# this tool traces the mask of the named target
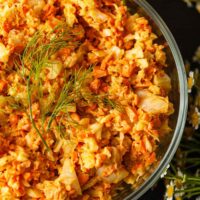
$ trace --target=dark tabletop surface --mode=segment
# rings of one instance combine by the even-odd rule
[[[146,0],[150,3],[163,19],[168,26],[174,36],[182,54],[184,60],[191,60],[192,57],[196,49],[200,44],[200,14],[193,8],[188,8],[186,4],[180,0]],[[162,182],[158,183],[156,187],[145,194],[140,200],[163,200],[163,195],[165,190]]]
[[[175,38],[181,51],[182,55],[184,59],[190,59],[192,56],[198,45],[200,45],[200,13],[197,12],[195,8],[188,8],[186,4],[181,0],[147,0],[154,8],[160,15],[168,26]]]

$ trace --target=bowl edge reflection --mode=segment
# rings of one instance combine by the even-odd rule
[[[175,61],[176,67],[178,74],[180,97],[179,111],[178,115],[177,124],[170,144],[164,156],[160,162],[160,163],[152,175],[150,175],[148,179],[135,191],[126,197],[125,200],[136,200],[139,198],[151,188],[159,178],[164,170],[170,162],[175,154],[181,140],[184,129],[187,116],[188,101],[187,82],[186,74],[181,54],[176,42],[172,34],[165,23],[159,15],[153,8],[151,5],[144,0],[135,0],[134,2],[145,11],[145,12],[154,22],[158,27],[166,40],[168,44]]]

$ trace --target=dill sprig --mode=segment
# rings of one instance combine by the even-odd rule
[[[73,39],[73,35],[65,24],[61,24],[56,27],[51,31],[49,33],[45,33],[43,30],[36,32],[26,46],[23,52],[19,57],[19,62],[15,62],[15,66],[19,69],[21,69],[21,74],[27,86],[27,95],[29,111],[29,117],[32,124],[37,133],[48,150],[50,149],[48,145],[43,137],[41,132],[37,126],[33,118],[32,104],[33,102],[32,96],[33,94],[33,88],[37,88],[37,90],[39,97],[43,97],[43,93],[41,88],[42,82],[41,77],[41,73],[44,66],[51,62],[50,60],[53,55],[61,49],[67,46],[72,46],[70,45],[76,46],[78,42],[71,42]]]
[[[95,103],[99,105],[109,106],[113,109],[117,108],[117,109],[121,110],[121,106],[116,102],[115,101],[110,99],[108,94],[101,94],[97,95],[92,93],[89,89],[87,91],[85,85],[90,78],[91,78],[93,66],[91,66],[87,69],[83,69],[82,67],[77,71],[74,72],[69,80],[65,82],[59,97],[58,100],[54,106],[54,108],[47,125],[47,131],[50,130],[52,122],[61,112],[65,114],[67,117],[69,122],[74,123],[72,124],[78,125],[78,123],[72,119],[71,118],[67,110],[67,108],[69,105],[74,103],[77,104],[81,101],[83,101],[87,106],[91,103]]]
[[[120,104],[116,101],[111,99],[109,95],[110,94],[100,94],[96,95],[88,92],[82,92],[81,95],[80,99],[82,99],[86,100],[86,101],[91,103],[95,103],[99,105],[103,105],[107,107],[109,107],[113,109],[116,109],[120,111],[123,111],[123,108],[121,104]]]
[[[77,42],[72,42],[74,43],[70,44],[73,38],[73,34],[69,31],[68,27],[64,25],[59,25],[49,33],[46,34],[42,31],[37,31],[33,37],[27,45],[24,51],[20,60],[21,60],[22,66],[22,70],[25,74],[25,69],[26,67],[30,67],[30,74],[36,78],[37,80],[40,78],[39,76],[43,67],[50,62],[51,63],[50,59],[52,55],[53,55],[61,49],[67,46],[69,46],[73,45],[73,46],[77,45]]]
[[[47,129],[48,130],[49,130],[53,121],[56,117],[61,111],[66,113],[67,116],[70,116],[69,115],[66,108],[67,108],[68,105],[72,104],[76,100],[80,98],[80,92],[83,85],[86,81],[91,71],[92,67],[90,67],[90,68],[86,70],[82,70],[82,68],[81,68],[77,71],[74,72],[74,74],[72,74],[70,79],[65,81],[65,84],[64,84],[59,97],[58,100],[55,105],[52,113],[48,122]]]
[[[70,91],[70,90],[72,87],[72,82],[70,81],[67,82],[69,83],[66,83],[63,87],[57,102],[55,106],[54,107],[53,111],[48,122],[47,128],[47,132],[49,130],[53,121],[60,112],[61,111],[65,109],[67,105],[68,105],[73,102],[73,97],[69,95]]]
[[[109,106],[113,109],[116,109],[121,112],[125,111],[124,110],[124,109],[121,104],[116,101],[113,100],[109,98],[109,96],[105,97],[104,98],[104,102],[103,100],[104,104],[105,105]]]
[[[42,100],[44,100],[43,89],[42,85],[43,81],[41,77],[44,67],[52,63],[51,58],[57,52],[64,47],[72,45],[76,47],[79,43],[73,41],[73,35],[66,26],[61,25],[56,27],[52,32],[44,34],[44,31],[40,31],[36,32],[25,48],[21,56],[19,56],[19,62],[16,62],[16,66],[22,77],[27,86],[27,94],[29,117],[33,127],[37,133],[48,150],[50,149],[48,145],[43,136],[43,133],[51,130],[51,126],[54,120],[57,120],[58,116],[62,118],[67,117],[69,124],[79,125],[78,122],[74,121],[71,117],[68,111],[67,107],[73,104],[79,104],[80,101],[85,103],[87,107],[91,103],[95,103],[100,105],[108,106],[114,109],[120,106],[117,103],[110,99],[108,94],[99,95],[93,94],[90,90],[85,87],[92,75],[93,66],[86,68],[81,67],[77,70],[74,70],[68,79],[65,73],[64,78],[64,83],[62,88],[58,95],[58,99],[54,98],[49,105],[43,107]],[[33,113],[32,106],[34,102],[38,102],[40,106],[41,114],[42,127],[38,127],[34,118]],[[64,136],[61,122],[60,121],[58,126],[60,133]],[[45,122],[47,122],[47,126],[44,127]]]
[[[35,122],[33,118],[32,107],[31,93],[30,88],[30,77],[29,77],[27,85],[28,101],[29,105],[29,109],[30,115],[29,114],[30,120],[34,128],[41,139],[44,145],[46,146],[47,150],[51,150],[50,149],[48,145],[43,137],[41,132],[40,131],[37,127]]]

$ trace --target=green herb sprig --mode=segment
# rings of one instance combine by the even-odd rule
[[[51,31],[49,33],[45,33],[43,30],[36,32],[26,46],[23,52],[19,57],[19,62],[15,62],[15,66],[20,70],[21,68],[21,74],[27,86],[27,95],[29,111],[29,117],[32,124],[34,128],[40,137],[47,149],[49,149],[48,145],[43,137],[41,132],[37,126],[33,117],[32,105],[33,101],[32,97],[34,88],[37,88],[39,96],[42,97],[43,95],[42,88],[41,90],[42,82],[41,77],[40,77],[42,69],[44,68],[44,66],[51,62],[50,60],[53,55],[61,49],[68,46],[76,46],[79,44],[73,41],[73,35],[69,29],[65,24],[62,24],[57,26]]]
[[[80,67],[79,69],[72,72],[70,77],[64,76],[64,83],[61,90],[58,95],[58,99],[53,99],[49,106],[48,105],[46,109],[42,109],[41,103],[44,98],[43,90],[42,86],[43,82],[41,75],[45,66],[51,64],[51,57],[57,53],[62,48],[71,46],[75,47],[79,47],[79,42],[73,42],[73,35],[68,28],[64,25],[58,25],[54,30],[50,32],[45,34],[42,30],[37,32],[28,43],[23,53],[19,57],[19,61],[15,63],[16,67],[21,74],[22,77],[27,86],[27,99],[28,103],[29,117],[33,127],[37,133],[48,150],[50,149],[48,145],[43,136],[43,133],[51,130],[51,126],[53,122],[58,116],[67,117],[71,123],[75,122],[71,118],[66,108],[72,104],[76,104],[80,101],[83,101],[87,106],[91,103],[95,103],[115,108],[119,107],[118,104],[109,98],[109,95],[98,95],[94,94],[89,90],[86,91],[85,86],[92,75],[93,66],[86,68]],[[42,128],[37,126],[36,122],[33,116],[33,111],[32,107],[34,102],[39,102],[40,107],[41,111]],[[47,121],[47,126],[45,129],[44,124]],[[61,126],[61,123],[58,124]]]
[[[66,108],[72,103],[76,103],[81,100],[85,102],[87,105],[91,103],[95,103],[99,105],[101,104],[107,106],[111,107],[112,109],[116,108],[120,108],[120,106],[113,100],[109,99],[109,95],[97,95],[93,94],[90,90],[85,91],[83,90],[84,86],[87,82],[87,80],[91,78],[93,66],[91,66],[87,69],[80,68],[78,71],[76,71],[72,74],[70,79],[65,83],[63,87],[59,97],[58,100],[55,105],[52,113],[48,122],[47,129],[48,130],[50,130],[52,122],[60,112],[64,112],[69,119],[73,122],[73,120],[71,120]]]

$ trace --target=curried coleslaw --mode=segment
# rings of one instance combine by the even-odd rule
[[[112,199],[112,192],[123,183],[129,184],[136,188],[140,179],[145,179],[146,172],[158,162],[156,151],[160,142],[160,138],[171,133],[168,123],[169,117],[173,112],[173,105],[169,100],[168,96],[171,89],[171,81],[165,70],[167,66],[166,62],[165,45],[156,42],[157,37],[147,19],[137,13],[133,15],[129,13],[127,8],[121,0],[0,0],[0,199],[4,200],[25,199],[34,199],[61,200],[70,199],[93,200],[105,200]]]

